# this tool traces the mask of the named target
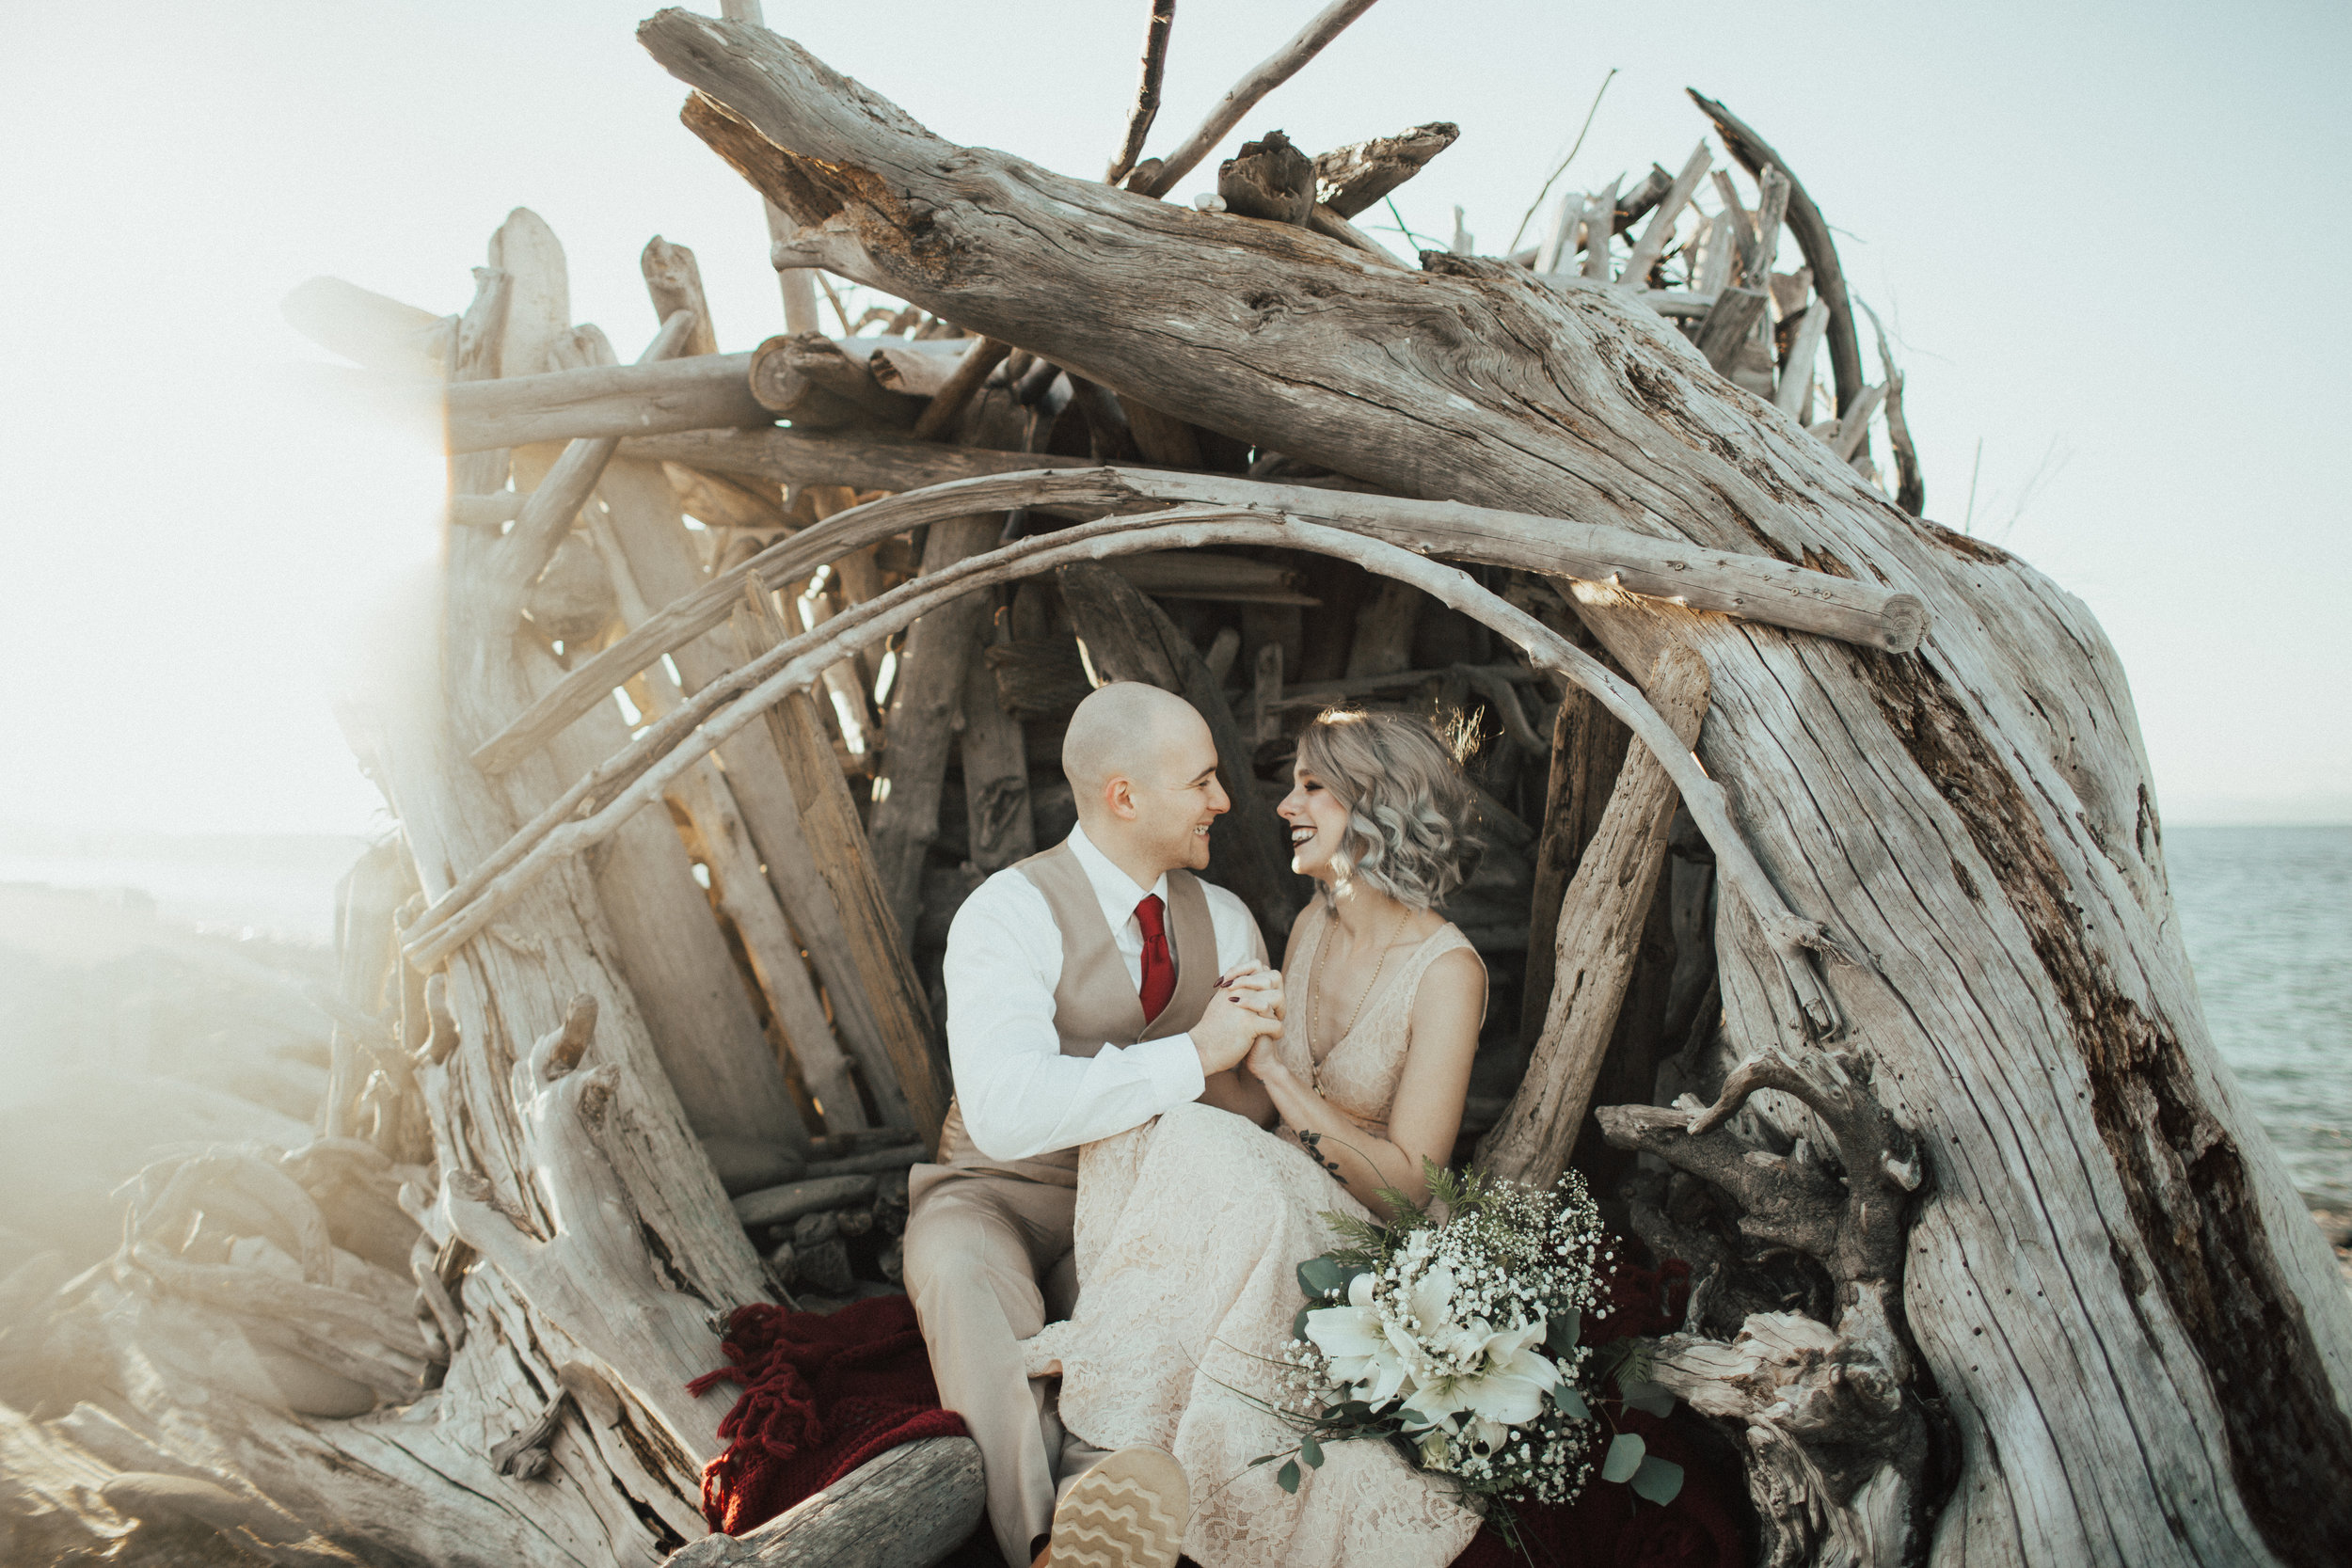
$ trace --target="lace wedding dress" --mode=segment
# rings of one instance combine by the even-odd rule
[[[1295,1267],[1337,1241],[1322,1212],[1367,1212],[1283,1128],[1271,1132],[1227,1112],[1194,1102],[1082,1151],[1073,1245],[1081,1292],[1073,1319],[1049,1325],[1025,1345],[1031,1376],[1061,1372],[1060,1417],[1069,1431],[1100,1449],[1152,1444],[1174,1453],[1189,1478],[1194,1509],[1183,1550],[1203,1568],[1443,1568],[1467,1545],[1481,1522],[1444,1484],[1417,1471],[1387,1443],[1353,1440],[1327,1445],[1322,1467],[1305,1470],[1295,1496],[1279,1490],[1277,1463],[1251,1467],[1250,1459],[1296,1448],[1296,1430],[1263,1406],[1279,1401],[1279,1357],[1302,1302]],[[1450,924],[1424,940],[1363,999],[1355,1026],[1316,1064],[1295,1034],[1280,1042],[1285,1065],[1373,1136],[1383,1136],[1406,1053],[1413,996],[1431,963],[1469,941]],[[1293,997],[1306,996],[1318,927],[1308,928],[1299,951],[1310,957],[1285,976]],[[1305,919],[1328,918],[1318,901]]]

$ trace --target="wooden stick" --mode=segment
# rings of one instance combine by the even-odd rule
[[[1775,166],[1768,166],[1759,177],[1760,196],[1752,236],[1745,242],[1742,256],[1745,276],[1755,287],[1764,288],[1770,285],[1789,196],[1789,182],[1786,174]]]
[[[983,873],[1003,869],[1035,851],[1036,845],[1024,733],[1021,723],[1003,706],[993,672],[982,657],[969,661],[961,700],[961,755],[970,863]]]
[[[1774,398],[1775,407],[1802,422],[1811,395],[1816,356],[1824,339],[1830,313],[1826,305],[1817,300],[1800,319],[1791,339],[1790,350]]]
[[[1644,750],[1628,754],[1598,828],[1563,897],[1556,935],[1552,983],[1543,1028],[1521,1083],[1498,1124],[1480,1144],[1476,1162],[1485,1169],[1547,1189],[1563,1170],[1581,1127],[1637,958],[1638,932],[1648,912],[1677,802],[1675,786],[1659,754]],[[1695,743],[1707,705],[1709,677],[1704,659],[1688,650],[1669,644],[1651,674],[1646,693],[1685,748]]]
[[[844,485],[859,490],[910,491],[973,477],[1053,467],[1083,468],[1092,466],[1092,459],[947,445],[929,439],[877,431],[811,432],[774,428],[699,431],[627,439],[624,454],[794,484]]]
[[[1212,150],[1256,103],[1302,68],[1375,2],[1371,0],[1332,0],[1300,32],[1229,90],[1191,136],[1163,161],[1158,171],[1142,188],[1142,194],[1163,198]]]
[[[447,451],[453,454],[494,450],[541,441],[602,438],[772,423],[775,416],[756,403],[746,383],[753,356],[738,354],[619,366],[596,366],[501,379],[451,384],[445,396]],[[681,309],[688,333],[700,325],[700,318]]]
[[[937,442],[945,439],[964,407],[982,384],[989,372],[1011,352],[1009,344],[985,336],[973,341],[944,386],[939,388],[915,422],[912,434],[916,440]]]
[[[1763,319],[1769,303],[1765,289],[1743,286],[1724,289],[1702,324],[1695,346],[1716,370],[1728,377],[1758,322]]]
[[[1552,273],[1560,270],[1565,260],[1573,256],[1577,248],[1577,233],[1584,209],[1584,198],[1582,192],[1564,192],[1554,209],[1551,223],[1533,262],[1533,270],[1538,273]]]
[[[820,327],[810,269],[779,268],[779,281],[785,326],[787,333],[817,332]],[[762,201],[766,222],[772,246],[789,246],[798,238],[792,221],[771,200]],[[721,0],[721,14],[727,20],[764,28],[761,0]]]
[[[1841,413],[1833,447],[1841,460],[1851,462],[1867,438],[1869,421],[1875,415],[1887,391],[1884,383],[1866,388],[1851,404]]]
[[[889,742],[867,826],[877,877],[901,939],[911,943],[920,906],[922,876],[930,847],[937,836],[946,766],[955,743],[952,723],[962,703],[968,667],[979,663],[979,649],[990,604],[974,594],[946,602],[913,623],[902,649],[887,722]],[[988,513],[940,521],[930,527],[922,566],[924,577],[938,575],[961,560],[993,549],[1004,527],[1001,514]]]
[[[1619,276],[1622,280],[1641,288],[1671,239],[1676,222],[1711,165],[1711,150],[1702,139],[1657,206]]]
[[[310,278],[288,293],[280,303],[281,315],[298,331],[339,355],[373,369],[437,381],[443,376],[439,363],[453,321],[328,276]]]
[[[686,246],[674,245],[656,234],[641,253],[641,271],[654,303],[658,319],[664,320],[678,310],[687,310],[695,317],[693,329],[679,352],[683,359],[717,355],[719,349],[694,253]]]
[[[808,713],[804,689],[829,662],[910,624],[927,610],[961,594],[1070,564],[1149,549],[1241,544],[1301,549],[1350,560],[1378,575],[1413,583],[1446,605],[1488,624],[1520,646],[1532,663],[1591,691],[1659,756],[1715,853],[1725,885],[1743,898],[1816,1028],[1836,1027],[1836,1013],[1802,955],[1808,950],[1842,951],[1821,926],[1791,914],[1728,816],[1726,798],[1643,695],[1572,643],[1458,571],[1386,542],[1319,524],[1220,509],[1180,509],[1102,521],[1017,542],[912,581],[800,637],[780,642],[642,734],[586,777],[417,920],[403,949],[411,963],[429,969],[484,931],[496,912],[552,864],[604,840],[717,744],[771,709]],[[842,793],[847,818],[830,830],[863,851],[863,834]],[[883,923],[888,913],[876,885],[867,903]],[[801,761],[796,768],[824,774],[840,789],[837,771]],[[832,842],[824,832],[811,832],[812,845]],[[802,722],[814,736],[813,713]]]
[[[791,419],[796,426],[826,427],[855,423],[899,429],[911,428],[926,406],[922,400],[882,386],[872,372],[868,347],[852,340],[845,344],[817,334],[771,337],[754,351],[748,373],[749,393],[767,410]],[[812,406],[812,393],[823,401]]]
[[[1844,407],[1862,392],[1864,383],[1857,339],[1847,286],[1830,230],[1821,213],[1783,157],[1721,103],[1692,91],[1692,101],[1714,124],[1731,155],[1756,177],[1767,166],[1778,166],[1790,181],[1786,220],[1812,271],[1816,292],[1831,311],[1827,333],[1838,406]]]
[[[473,753],[477,767],[502,773],[655,658],[725,620],[747,577],[777,588],[863,545],[949,516],[1024,506],[1100,512],[1171,503],[1237,505],[1343,522],[1426,552],[1598,581],[1704,609],[1901,653],[1915,647],[1926,627],[1925,611],[1912,595],[1759,557],[1679,546],[1621,530],[1439,502],[1336,493],[1224,477],[1101,467],[979,478],[909,491],[842,514],[775,546],[673,606],[582,665]]]
[[[1894,453],[1898,478],[1896,499],[1898,506],[1914,516],[1924,515],[1924,486],[1916,451],[1908,429],[1901,404],[1904,377],[1896,366],[1883,324],[1866,301],[1857,301],[1870,317],[1874,328],[1886,388],[1884,406],[1889,442]]]
[[[1135,167],[1160,105],[1162,81],[1175,8],[1175,0],[1152,0],[1141,60],[1138,88],[1120,150],[1113,158],[1104,182],[1116,185]]]
[[[1617,204],[1618,182],[1613,179],[1604,190],[1594,197],[1586,211],[1584,225],[1586,253],[1582,271],[1585,277],[1606,281],[1610,277],[1611,238],[1613,233]]]
[[[1351,218],[1375,204],[1414,176],[1459,137],[1459,127],[1451,122],[1430,122],[1398,135],[1344,146],[1316,156],[1315,166],[1323,204],[1342,219]]]

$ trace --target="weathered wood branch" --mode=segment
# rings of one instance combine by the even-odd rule
[[[1044,468],[1090,467],[1089,459],[954,446],[917,437],[917,433],[902,436],[876,431],[818,433],[784,429],[704,430],[626,440],[625,454],[786,483],[844,485],[860,490],[907,491],[968,478]]]
[[[739,1537],[713,1535],[691,1544],[667,1560],[667,1568],[927,1568],[961,1544],[977,1524],[986,1499],[978,1449],[968,1437],[929,1438],[893,1449],[778,1517]]]
[[[1372,5],[1375,0],[1332,0],[1295,36],[1230,89],[1190,136],[1164,159],[1137,188],[1150,197],[1164,197],[1206,156],[1262,99],[1295,74]]]
[[[1597,832],[1562,896],[1547,1012],[1524,1077],[1500,1120],[1479,1146],[1478,1164],[1503,1176],[1547,1188],[1559,1178],[1580,1132],[1637,956],[1639,929],[1647,916],[1677,801],[1672,782],[1656,755],[1639,749],[1627,756]],[[1686,747],[1696,744],[1710,683],[1704,660],[1687,650],[1670,645],[1652,671],[1645,693]]]
[[[824,429],[855,424],[888,429],[910,429],[923,409],[924,400],[884,386],[874,375],[869,346],[853,340],[844,342],[814,333],[771,338],[754,352],[748,372],[750,393],[767,411],[790,419],[796,428]]]
[[[1676,221],[1711,166],[1711,151],[1703,139],[1658,203],[1619,276],[1624,282],[1641,288],[1671,240]]]
[[[754,400],[746,383],[751,356],[737,353],[628,366],[594,367],[453,385],[446,395],[447,442],[451,453],[482,451],[542,441],[623,436],[771,424],[775,416]],[[689,332],[700,319],[689,313]]]
[[[1321,203],[1342,218],[1352,218],[1382,199],[1411,178],[1459,137],[1458,125],[1438,120],[1415,127],[1399,135],[1351,144],[1318,155],[1314,161]]]
[[[1216,476],[1089,467],[1066,473],[1021,473],[919,488],[845,512],[776,546],[666,609],[573,672],[562,689],[519,717],[476,754],[476,763],[493,773],[505,770],[653,660],[726,618],[746,578],[779,588],[831,559],[910,528],[977,511],[1020,506],[1082,515],[1177,504],[1242,506],[1347,525],[1421,553],[1539,571],[1669,597],[1675,602],[1900,651],[1915,645],[1925,624],[1915,597],[1762,557],[1691,548],[1614,530],[1463,506],[1311,489]]]
[[[1175,0],[1152,0],[1141,58],[1138,87],[1120,146],[1104,176],[1105,183],[1118,184],[1135,168],[1159,108],[1166,60],[1175,10]]]
[[[410,929],[405,951],[411,962],[429,967],[480,936],[502,904],[525,891],[547,868],[609,837],[708,751],[786,698],[805,705],[802,688],[858,644],[897,631],[936,603],[1023,576],[1147,548],[1241,542],[1305,549],[1354,561],[1377,574],[1414,583],[1438,601],[1486,622],[1518,644],[1537,668],[1553,670],[1592,692],[1658,755],[1714,848],[1726,884],[1740,893],[1777,957],[1789,1005],[1818,1031],[1832,1031],[1837,1022],[1806,956],[1812,948],[1836,949],[1820,927],[1790,914],[1731,824],[1723,794],[1641,692],[1531,616],[1498,598],[1458,571],[1375,540],[1295,519],[1279,523],[1213,512],[1171,523],[1160,515],[1118,518],[1023,541],[910,582],[759,657],[648,729],[605,765],[585,777],[470,876],[461,896],[443,896]]]
[[[1837,404],[1843,408],[1864,387],[1858,338],[1843,271],[1827,221],[1784,158],[1719,102],[1687,88],[1692,100],[1715,126],[1727,150],[1752,175],[1760,179],[1766,167],[1778,167],[1789,182],[1786,211],[1788,223],[1813,275],[1815,291],[1831,310],[1827,329]]]

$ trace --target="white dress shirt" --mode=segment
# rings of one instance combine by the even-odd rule
[[[982,1154],[1007,1162],[1075,1147],[1123,1132],[1201,1094],[1204,1085],[1199,1055],[1188,1033],[1120,1047],[1108,1043],[1089,1059],[1061,1053],[1053,998],[1063,964],[1062,939],[1043,894],[1016,867],[993,874],[966,898],[952,922],[943,970],[948,1002],[947,1035],[954,1082],[966,1130]],[[1130,980],[1139,990],[1144,939],[1134,910],[1149,893],[1167,900],[1167,877],[1144,889],[1113,863],[1077,828],[1068,841],[1097,896]],[[1254,921],[1238,895],[1203,880],[1216,947],[1215,961],[1218,974],[1265,952]],[[1201,955],[1183,955],[1184,963],[1203,961]]]

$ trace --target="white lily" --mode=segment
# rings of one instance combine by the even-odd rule
[[[1464,1413],[1479,1419],[1481,1439],[1490,1445],[1500,1437],[1487,1423],[1512,1427],[1534,1419],[1541,1413],[1544,1395],[1559,1384],[1557,1366],[1531,1348],[1543,1340],[1547,1325],[1541,1318],[1518,1329],[1496,1331],[1481,1319],[1456,1329],[1449,1323],[1444,1338],[1470,1340],[1476,1348],[1449,1370],[1433,1364],[1413,1369],[1418,1374],[1410,1403],[1429,1423],[1454,1433]]]
[[[1350,1282],[1347,1305],[1310,1310],[1305,1319],[1305,1335],[1330,1359],[1330,1377],[1350,1388],[1351,1395],[1379,1409],[1396,1397],[1407,1380],[1406,1365],[1386,1332],[1375,1299],[1374,1279],[1370,1274],[1359,1274]]]

